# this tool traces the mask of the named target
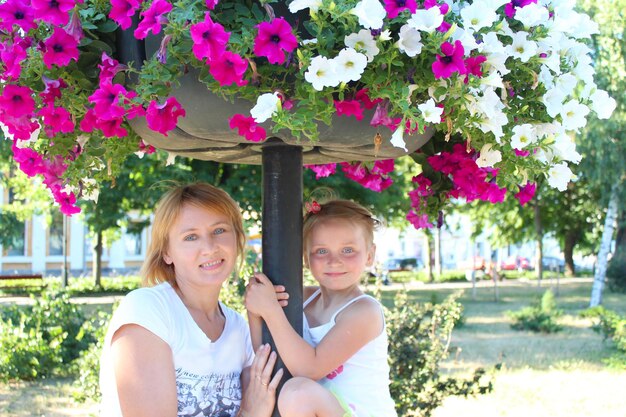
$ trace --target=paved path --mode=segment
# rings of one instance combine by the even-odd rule
[[[441,289],[472,289],[472,282],[456,281],[458,282],[433,283],[413,282],[404,284],[396,283],[381,287],[382,291],[388,291],[404,289],[409,290],[422,290],[427,291]],[[72,302],[79,304],[110,304],[122,298],[124,295],[106,295],[102,296],[76,296],[71,298]],[[0,305],[5,304],[29,305],[34,303],[32,298],[25,296],[0,296]],[[537,286],[537,281],[524,279],[508,280],[498,282],[498,287],[530,287]],[[559,285],[566,285],[574,283],[591,283],[594,278],[560,278]],[[494,283],[490,280],[481,280],[476,282],[476,288],[492,288]],[[550,287],[556,284],[556,279],[544,279],[542,282],[542,287]],[[375,287],[372,284],[365,288],[372,291]]]

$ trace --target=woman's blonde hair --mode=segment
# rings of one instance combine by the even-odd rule
[[[148,248],[146,258],[141,269],[142,282],[144,286],[153,286],[163,282],[169,282],[172,286],[176,286],[174,265],[169,265],[162,259],[168,248],[170,228],[177,220],[184,205],[189,205],[215,211],[228,217],[235,231],[237,246],[237,252],[241,265],[246,240],[241,212],[237,203],[223,190],[205,183],[195,183],[176,186],[163,195],[157,204],[152,225],[152,231],[150,244]]]
[[[307,210],[303,220],[303,247],[305,264],[308,265],[308,254],[309,240],[311,233],[315,226],[327,220],[334,219],[341,219],[362,227],[365,233],[365,237],[368,245],[372,246],[374,238],[374,231],[382,226],[382,222],[375,217],[369,210],[359,204],[349,200],[344,200],[339,199],[329,201],[311,209]]]

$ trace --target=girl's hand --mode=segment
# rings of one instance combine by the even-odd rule
[[[245,306],[249,313],[263,317],[266,316],[279,306],[283,307],[287,305],[289,295],[284,291],[284,286],[274,286],[268,278],[263,273],[255,273],[254,277],[250,281],[246,288],[245,297]]]
[[[250,379],[244,392],[239,412],[237,417],[269,417],[272,413],[274,408],[276,397],[276,390],[283,375],[283,368],[279,369],[273,377],[271,376],[277,357],[275,352],[270,352],[270,348],[268,344],[263,344],[257,351],[250,369]]]

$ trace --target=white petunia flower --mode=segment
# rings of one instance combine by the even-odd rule
[[[477,106],[482,114],[484,114],[487,118],[496,117],[496,114],[502,111],[505,107],[501,100],[500,96],[495,92],[494,88],[488,87],[485,88],[480,97],[477,97]]]
[[[433,7],[429,9],[418,9],[411,17],[407,22],[409,26],[417,30],[422,31],[429,33],[433,33],[443,22],[443,16],[440,11],[438,7]]]
[[[609,96],[607,92],[603,90],[598,90],[592,94],[590,98],[592,102],[592,109],[597,115],[598,119],[608,119],[616,108],[617,104],[616,100]]]
[[[488,55],[491,54],[499,54],[508,55],[507,49],[498,38],[497,34],[494,32],[489,32],[489,33],[482,35],[482,42],[479,46],[479,51]]]
[[[388,41],[392,39],[392,34],[390,30],[388,29],[383,31],[380,33],[379,38],[381,41]]]
[[[311,63],[305,74],[305,80],[312,84],[313,88],[320,92],[325,87],[336,87],[340,82],[335,69],[335,61],[322,56],[317,56],[311,60]]]
[[[291,13],[295,13],[299,11],[304,9],[309,8],[311,12],[317,12],[322,4],[322,0],[293,0],[289,5],[289,9]]]
[[[508,56],[508,54],[493,53],[495,54],[490,54],[486,55],[485,68],[491,68],[491,72],[496,71],[503,76],[509,74],[510,70],[506,67],[506,63]]]
[[[555,83],[555,87],[562,91],[565,96],[571,95],[574,91],[578,82],[575,76],[569,73],[565,73],[555,78],[554,83]]]
[[[173,153],[168,153],[168,156],[166,162],[166,166],[170,166],[174,164],[175,163],[175,159],[177,155]]]
[[[393,134],[391,138],[390,143],[395,147],[403,149],[406,153],[409,150],[406,147],[406,143],[404,139],[403,140],[404,129],[405,131],[403,124],[401,123],[400,125]]]
[[[277,92],[273,93],[267,93],[260,95],[257,99],[256,105],[249,111],[251,115],[257,123],[262,123],[273,116],[277,112],[279,108],[280,102],[280,98]]]
[[[500,151],[492,149],[493,144],[484,144],[480,151],[480,156],[477,158],[476,163],[480,168],[489,167],[493,167],[494,165],[502,160],[502,156]]]
[[[366,67],[368,61],[366,55],[358,52],[352,48],[344,48],[339,52],[338,56],[333,59],[335,63],[335,70],[338,78],[341,82],[358,81]]]
[[[565,191],[569,182],[573,178],[573,174],[571,170],[565,162],[561,162],[550,167],[547,174],[547,180],[550,187],[558,189],[560,191]]]
[[[537,137],[533,127],[531,124],[524,124],[513,127],[513,135],[511,139],[511,146],[515,149],[520,150],[524,148],[528,145],[535,142],[537,139]]]
[[[379,0],[361,0],[350,12],[359,18],[359,24],[366,29],[380,29],[383,25],[383,20],[386,16],[386,11]]]
[[[502,78],[498,72],[496,71],[495,71],[490,74],[480,79],[480,84],[484,86],[489,86],[497,88],[504,88],[504,86]]]
[[[368,62],[371,62],[374,58],[380,51],[377,46],[375,38],[372,36],[371,31],[366,29],[361,29],[358,33],[354,33],[349,35],[345,37],[344,41],[346,46],[353,48],[358,51],[363,53],[367,56]]]
[[[545,93],[542,98],[543,102],[546,107],[546,111],[550,117],[556,117],[561,111],[563,107],[563,103],[566,97],[565,93],[561,89],[554,87],[556,88],[552,88]]]
[[[512,35],[513,40],[512,45],[509,46],[509,54],[515,58],[520,59],[523,63],[527,62],[532,57],[536,55],[537,51],[537,46],[536,42],[527,39],[529,33],[521,31]]]
[[[538,77],[538,81],[548,90],[554,87],[554,76],[551,71],[546,65],[542,65]]]
[[[570,161],[573,163],[578,164],[581,160],[583,156],[576,151],[576,145],[573,137],[570,136],[563,132],[555,136],[555,141],[552,147],[553,152],[563,161]]]
[[[547,8],[543,6],[539,5],[535,3],[531,3],[516,10],[514,18],[519,21],[523,24],[525,28],[529,28],[544,24],[548,22],[549,17],[549,13]]]
[[[91,189],[91,191],[89,192],[84,191],[81,197],[84,200],[89,200],[93,201],[97,204],[100,190],[95,179],[86,177],[82,179],[82,181],[84,186],[83,190]]]
[[[429,99],[429,100],[422,104],[418,105],[418,108],[421,112],[425,121],[436,124],[441,123],[441,116],[443,112],[443,108],[437,107],[433,99]]]
[[[573,99],[568,102],[564,104],[561,110],[560,114],[562,119],[562,123],[563,127],[567,130],[578,130],[586,125],[586,117],[590,110],[586,105],[580,103],[576,100]]]
[[[503,111],[499,110],[494,112],[492,117],[484,117],[480,122],[478,126],[485,133],[491,132],[494,136],[497,142],[497,143],[501,143],[501,140],[504,135],[503,128],[508,123],[508,119],[506,115]]]
[[[423,45],[421,42],[421,36],[420,32],[416,29],[412,28],[407,25],[401,27],[399,34],[399,39],[396,45],[400,51],[405,53],[408,57],[414,57],[421,53]]]
[[[491,27],[498,17],[494,9],[487,6],[484,2],[477,1],[463,8],[460,13],[463,23],[463,27],[467,29],[471,29],[478,32],[481,28]]]
[[[474,31],[470,29],[465,30],[461,28],[457,27],[451,37],[453,41],[459,40],[463,44],[465,56],[469,56],[472,51],[479,48],[479,45],[476,39],[476,35]]]

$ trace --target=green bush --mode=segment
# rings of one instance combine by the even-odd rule
[[[557,322],[558,318],[562,315],[562,311],[557,308],[554,295],[551,290],[547,290],[540,299],[537,300],[533,305],[524,308],[516,312],[508,311],[507,314],[513,321],[511,327],[516,330],[529,330],[534,332],[549,333],[559,332],[563,328]]]
[[[609,289],[614,292],[622,293],[626,293],[626,250],[622,249],[618,249],[609,263],[606,274]]]
[[[626,318],[611,310],[601,309],[598,315],[599,322],[594,327],[595,330],[603,334],[605,339],[611,340],[615,345],[617,349],[625,353],[626,353]]]
[[[422,304],[409,303],[405,293],[399,292],[395,302],[395,309],[387,311],[387,322],[389,338],[389,362],[391,370],[391,394],[395,401],[399,416],[429,417],[448,395],[475,395],[491,392],[493,388],[491,374],[480,368],[474,371],[473,377],[468,379],[444,377],[440,374],[440,362],[447,357],[451,335],[455,322],[460,320],[462,313],[462,306],[456,299],[461,295],[457,294],[449,297],[441,304],[426,303]]]

